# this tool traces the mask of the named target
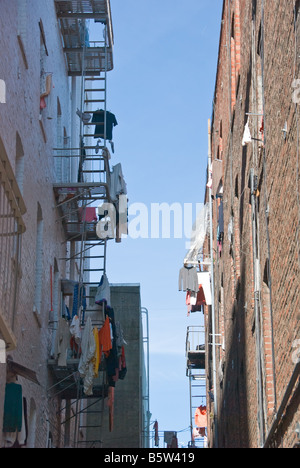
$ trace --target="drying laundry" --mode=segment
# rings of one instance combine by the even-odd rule
[[[199,288],[198,284],[197,269],[196,267],[182,267],[179,273],[179,291],[186,291],[188,290],[192,291],[197,292]]]
[[[106,135],[104,135],[105,119],[105,112],[103,109],[99,109],[101,110],[96,111],[93,116],[92,121],[93,124],[96,124],[94,136],[95,139],[102,138],[111,141],[113,138],[113,127],[117,126],[118,124],[115,115],[108,111],[106,111]]]
[[[207,411],[206,406],[201,405],[196,409],[195,416],[195,422],[196,426],[200,428],[204,428],[207,427]]]
[[[210,273],[208,272],[198,272],[197,275],[199,287],[200,295],[201,293],[201,287],[203,290],[204,299],[206,304],[207,305],[212,305],[212,297],[211,288]]]
[[[112,171],[110,175],[110,193],[112,200],[117,200],[117,197],[122,194],[127,194],[127,186],[125,182],[122,170],[122,166],[120,163],[114,166],[113,165]]]
[[[60,317],[58,323],[58,327],[56,335],[55,348],[54,356],[58,361],[58,367],[67,367],[67,357],[70,340],[71,336],[68,322],[62,317]]]
[[[75,343],[78,345],[81,343],[81,338],[82,334],[81,330],[80,321],[79,317],[77,315],[73,317],[72,322],[70,328],[70,332],[71,334],[74,338]]]
[[[104,354],[107,358],[112,348],[111,332],[110,327],[110,322],[108,317],[107,316],[105,322],[103,326],[99,331],[98,334],[98,340],[100,359],[100,363],[102,358],[102,354]]]
[[[72,317],[73,319],[75,315],[79,315],[79,310],[81,306],[82,308],[82,316],[81,318],[83,324],[84,322],[84,318],[87,305],[86,300],[86,290],[84,284],[79,287],[79,283],[76,283],[74,287],[73,300]]]
[[[96,212],[96,208],[92,207],[86,207],[84,208],[79,208],[79,216],[81,221],[84,221],[88,223],[96,222],[98,221]]]
[[[95,362],[96,344],[94,336],[93,331],[92,323],[90,317],[88,317],[83,333],[81,346],[82,352],[79,364],[78,370],[83,381],[84,387],[84,391],[85,395],[89,396],[93,395],[93,386],[95,367]]]
[[[251,143],[252,139],[250,130],[248,120],[245,126],[244,133],[243,137],[242,144],[243,147],[250,143]]]
[[[95,303],[100,305],[104,303],[109,306],[110,306],[111,298],[110,291],[110,287],[108,279],[105,273],[102,276],[102,277],[98,286],[95,298]]]

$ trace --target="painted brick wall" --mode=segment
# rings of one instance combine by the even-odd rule
[[[19,293],[15,329],[18,345],[12,356],[15,361],[36,371],[41,387],[21,378],[19,379],[29,406],[29,414],[36,419],[36,437],[31,442],[37,448],[46,446],[47,433],[50,429],[55,438],[55,443],[59,445],[60,424],[58,424],[56,412],[60,404],[58,400],[47,399],[47,388],[53,384],[47,368],[47,361],[52,333],[49,323],[50,299],[50,266],[54,267],[54,259],[57,259],[60,277],[65,277],[65,264],[58,259],[65,257],[65,248],[63,232],[60,224],[56,223],[57,215],[52,185],[54,180],[53,148],[56,144],[57,97],[59,98],[62,110],[62,123],[70,133],[70,90],[53,1],[27,0],[27,15],[25,25],[27,36],[24,42],[25,60],[17,37],[18,31],[18,19],[17,1],[1,0],[0,31],[1,56],[0,65],[0,79],[5,80],[7,91],[5,104],[0,104],[0,134],[13,168],[16,168],[16,141],[18,132],[24,151],[24,169],[23,196],[27,209],[24,219],[27,229],[22,241],[21,276],[19,283]],[[35,284],[37,211],[39,203],[42,210],[44,227],[43,232],[42,281],[42,303],[39,325],[33,313]],[[39,22],[41,18],[44,26],[48,55],[45,60],[46,72],[53,74],[53,86],[42,117],[43,131],[40,122],[40,33]],[[5,381],[5,370],[0,370],[0,424],[2,424],[2,417]]]

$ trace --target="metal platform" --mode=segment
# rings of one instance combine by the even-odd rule
[[[187,369],[186,375],[189,376],[189,370],[194,369],[205,369],[205,362],[206,358],[205,349],[205,330],[203,326],[192,326],[187,328],[186,345],[186,358],[187,362],[186,371]]]
[[[73,359],[67,360],[67,367],[59,367],[56,359],[49,359],[48,362],[48,367],[51,371],[56,381],[55,390],[55,395],[59,395],[63,399],[70,400],[74,400],[78,398],[78,384],[80,384],[81,379],[78,371],[79,359]],[[104,391],[103,389],[103,385],[100,378],[94,380],[93,395],[90,396],[84,395],[84,399],[93,398],[106,398],[108,395],[108,385],[104,386]],[[100,371],[104,369],[103,362],[100,367]]]
[[[63,46],[68,66],[69,76],[81,76],[84,70],[85,76],[96,76],[105,71],[109,71],[113,69],[113,31],[111,17],[110,0],[59,0],[55,1],[56,11],[60,26],[63,42]],[[101,42],[89,42],[86,26],[86,20],[92,19],[96,22],[104,25],[105,33],[105,39]]]

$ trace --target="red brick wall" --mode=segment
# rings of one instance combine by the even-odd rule
[[[296,106],[292,99],[292,80],[299,77],[299,63],[295,69],[294,3],[282,0],[266,1],[238,0],[231,2],[225,0],[216,84],[214,113],[212,131],[212,153],[214,159],[219,144],[218,131],[222,121],[223,163],[213,163],[213,186],[214,196],[222,178],[224,187],[224,241],[221,258],[215,254],[215,301],[221,322],[217,328],[225,334],[224,374],[219,373],[218,398],[219,446],[230,447],[260,447],[257,375],[256,363],[259,358],[262,366],[263,422],[262,436],[266,437],[274,420],[274,404],[280,405],[295,366],[292,358],[296,339],[300,339],[299,314],[299,241],[297,227],[299,223],[299,207],[297,201],[297,125]],[[253,245],[250,190],[248,186],[251,168],[257,177],[258,189],[255,194],[257,218],[258,274],[259,315],[260,323],[255,319]],[[295,426],[299,413],[296,392],[292,393],[286,417],[275,433],[273,443],[282,447],[293,446],[296,440]],[[261,54],[259,44],[261,23],[264,42],[264,132],[260,132],[262,116],[249,116],[249,123],[254,143],[242,148],[243,132],[249,113],[262,113],[261,91]],[[229,242],[227,229],[232,216],[233,220],[233,244]],[[217,211],[214,204],[214,247],[216,253]],[[224,284],[224,302],[219,304],[221,277]],[[261,348],[258,359],[256,348],[260,335]],[[286,140],[282,131],[286,121],[288,130]],[[252,18],[254,18],[254,42],[252,47]],[[262,24],[262,6],[264,6],[264,21]]]

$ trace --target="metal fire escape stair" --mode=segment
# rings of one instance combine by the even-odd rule
[[[69,75],[81,77],[81,107],[77,115],[72,116],[73,119],[80,119],[80,131],[79,146],[75,148],[54,148],[57,173],[57,179],[53,186],[59,215],[57,222],[62,224],[64,228],[68,254],[64,260],[68,263],[76,263],[79,287],[85,286],[87,305],[84,318],[90,317],[94,327],[101,327],[104,322],[104,310],[95,310],[95,293],[100,280],[106,269],[107,239],[99,239],[96,229],[98,220],[97,209],[101,201],[111,203],[110,190],[110,155],[106,143],[106,120],[107,72],[113,68],[112,58],[113,38],[109,0],[67,0],[55,2]],[[101,434],[103,422],[104,400],[108,395],[108,388],[105,363],[101,362],[98,378],[94,380],[92,401],[83,409],[87,397],[83,392],[83,385],[78,370],[79,358],[67,359],[67,367],[59,367],[54,358],[47,361],[57,382],[49,390],[67,400],[72,400],[75,405],[75,414],[71,417],[75,427],[73,443],[76,447],[102,447]],[[85,23],[88,18],[103,25],[104,39],[102,43],[85,43],[87,29]],[[101,143],[96,144],[95,124],[92,123],[92,117],[100,107],[104,110],[104,139],[101,137]],[[97,439],[88,437],[91,429],[98,434]],[[101,410],[97,405],[97,410],[90,409],[101,400]],[[86,422],[87,416],[95,419],[93,424]],[[86,122],[81,116],[90,115],[90,121]],[[67,420],[64,424],[71,422]]]
[[[189,379],[190,409],[190,420],[191,438],[190,447],[201,447],[204,445],[203,438],[193,440],[193,428],[196,427],[195,420],[195,412],[198,407],[206,402],[206,384],[205,361],[206,357],[205,350],[205,330],[204,326],[191,326],[187,328],[186,345],[186,357],[187,363],[186,370],[186,374]]]

